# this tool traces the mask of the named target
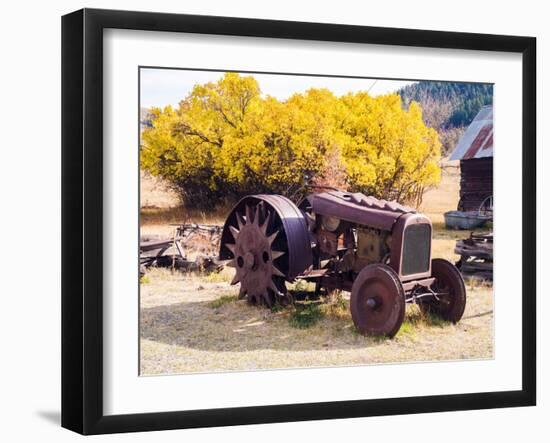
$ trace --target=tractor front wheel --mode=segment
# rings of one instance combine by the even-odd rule
[[[426,300],[419,305],[422,311],[434,314],[449,322],[456,323],[462,318],[466,304],[466,291],[463,278],[457,267],[447,260],[437,258],[432,260],[432,275],[435,279],[431,289],[436,294],[433,299]]]
[[[404,290],[398,276],[392,268],[384,264],[372,264],[363,268],[355,280],[352,289],[350,302],[353,321],[358,331],[364,335],[369,335],[393,337],[399,330],[403,321],[405,313],[405,301]]]

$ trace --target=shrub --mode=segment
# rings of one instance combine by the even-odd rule
[[[189,207],[207,208],[224,201],[233,200],[243,195],[262,192],[284,194],[289,190],[303,186],[306,179],[314,182],[332,184],[378,197],[407,202],[419,200],[425,188],[437,184],[440,178],[438,163],[441,145],[436,132],[423,123],[421,107],[414,102],[405,110],[397,94],[374,97],[362,92],[337,97],[326,89],[311,89],[302,94],[295,94],[285,101],[262,96],[257,81],[251,76],[241,76],[235,73],[227,73],[218,82],[196,85],[188,97],[181,101],[178,108],[151,109],[152,126],[143,130],[141,151],[141,167],[152,174],[166,179],[180,194]]]

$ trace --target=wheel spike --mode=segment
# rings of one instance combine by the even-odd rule
[[[264,300],[266,305],[270,308],[272,307],[272,300],[268,292],[266,290],[266,292],[262,294]]]
[[[289,292],[285,292],[280,294],[282,295],[280,296],[283,303],[283,304],[287,305],[291,305],[294,304],[294,300],[292,296]]]
[[[272,245],[279,232],[278,230],[277,230],[267,238],[268,241],[270,245]]]
[[[272,251],[271,254],[272,261],[276,260],[277,259],[285,254],[285,252],[279,251]]]
[[[253,223],[257,226],[259,226],[260,212],[260,210],[259,205],[256,205],[254,213],[254,219]]]
[[[281,277],[285,277],[285,275],[278,269],[274,266],[272,266],[272,275],[278,276]]]
[[[252,213],[251,208],[247,205],[245,205],[246,221],[247,224],[251,224],[253,221],[252,217]]]
[[[235,240],[236,240],[238,236],[240,231],[236,228],[235,227],[230,225],[229,227],[230,231],[232,234]]]
[[[262,207],[261,208],[262,217],[264,221],[264,224],[266,224],[266,230],[269,225],[269,221],[271,220],[271,212],[270,212],[267,204],[263,201],[261,203]]]
[[[241,214],[237,212],[236,213],[236,218],[238,226],[239,231],[241,230],[245,223],[245,222]]]
[[[234,285],[240,282],[239,275],[236,273],[232,280],[230,284],[233,285]]]
[[[225,245],[231,252],[235,257],[236,244],[226,243]]]
[[[261,230],[264,235],[267,235],[267,230],[271,220],[271,213],[268,211],[265,219],[263,224],[260,227]]]
[[[269,284],[269,288],[277,295],[281,294],[278,288],[272,279]]]
[[[239,288],[239,293],[238,297],[239,299],[243,299],[246,295],[246,293],[245,289],[241,284],[240,290]]]
[[[236,265],[236,260],[234,259],[230,260],[226,265],[226,266],[236,268],[237,264]]]

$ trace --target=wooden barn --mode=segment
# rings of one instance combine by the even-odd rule
[[[449,159],[454,160],[460,160],[461,179],[460,184],[460,198],[458,206],[458,211],[478,211],[483,203],[486,209],[492,209],[493,181],[493,105],[485,106],[481,109],[458,142]]]

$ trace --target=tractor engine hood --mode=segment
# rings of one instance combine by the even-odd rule
[[[314,213],[334,217],[357,224],[364,225],[387,231],[391,231],[396,220],[402,215],[406,213],[416,213],[415,209],[405,206],[393,201],[382,200],[359,193],[352,193],[337,191],[330,191],[328,192],[310,194],[306,198],[311,206]]]

